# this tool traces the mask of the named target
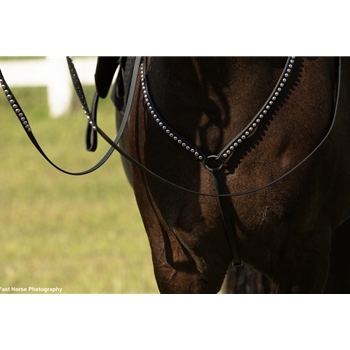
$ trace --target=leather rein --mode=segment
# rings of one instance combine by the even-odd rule
[[[75,90],[88,120],[87,134],[92,138],[92,142],[88,141],[89,150],[95,150],[97,133],[111,146],[109,150],[97,164],[89,169],[79,172],[70,172],[59,167],[50,160],[39,145],[33,133],[27,117],[5,80],[0,68],[0,84],[8,101],[29,138],[38,151],[50,164],[63,173],[76,176],[89,174],[102,166],[115,150],[132,163],[137,166],[148,175],[170,186],[196,195],[212,197],[217,197],[224,224],[232,253],[234,266],[242,266],[242,262],[238,251],[234,226],[230,218],[227,197],[239,196],[255,192],[273,185],[293,172],[306,161],[318,150],[328,137],[332,130],[335,122],[339,101],[341,78],[341,60],[339,56],[338,67],[338,76],[335,107],[332,122],[328,131],[325,136],[309,155],[288,171],[276,179],[260,187],[236,193],[224,193],[221,182],[220,171],[223,165],[230,157],[234,151],[250,134],[256,128],[275,100],[289,77],[294,61],[294,57],[289,57],[281,76],[269,98],[262,108],[245,129],[237,136],[217,155],[207,155],[185,140],[170,127],[157,111],[151,99],[145,75],[141,57],[137,57],[134,64],[128,98],[123,119],[114,141],[100,129],[97,123],[97,109],[99,97],[98,91],[94,94],[90,112],[82,86],[71,58],[67,56],[67,62]],[[179,143],[184,149],[194,154],[197,159],[201,161],[212,174],[216,190],[216,194],[198,192],[177,185],[159,176],[148,169],[121,149],[118,145],[128,121],[138,77],[141,66],[141,86],[144,95],[146,107],[160,127],[175,141]]]

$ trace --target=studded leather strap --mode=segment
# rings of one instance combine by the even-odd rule
[[[109,150],[97,164],[89,169],[81,172],[71,172],[63,169],[51,161],[42,149],[36,139],[32,130],[30,126],[29,121],[14,95],[6,82],[0,68],[0,83],[3,90],[18,119],[22,125],[28,137],[39,152],[50,164],[58,170],[66,174],[71,175],[77,176],[84,175],[88,174],[96,170],[102,166],[109,158],[115,149],[112,146]]]
[[[225,194],[222,189],[222,183],[220,170],[223,163],[230,154],[231,148],[237,147],[249,134],[250,129],[255,128],[254,123],[257,124],[273,103],[276,96],[276,92],[283,87],[285,81],[289,74],[294,58],[288,62],[290,70],[283,73],[281,79],[276,86],[276,89],[270,97],[267,103],[260,112],[259,116],[253,120],[243,132],[239,135],[217,156],[215,156],[214,166],[210,166],[208,161],[214,156],[206,156],[187,141],[176,135],[174,131],[162,120],[149,100],[149,94],[145,82],[143,70],[141,70],[142,80],[142,87],[144,94],[146,103],[153,118],[163,130],[184,148],[194,153],[195,157],[203,161],[206,166],[212,173],[216,190],[216,194],[208,194],[192,191],[171,183],[155,174],[124,152],[118,145],[120,139],[125,128],[129,115],[135,89],[138,70],[141,63],[141,58],[136,58],[133,72],[130,93],[121,127],[114,142],[97,126],[97,108],[99,95],[96,92],[93,102],[93,114],[89,111],[83,90],[71,59],[67,58],[68,63],[74,86],[88,119],[91,130],[96,131],[112,146],[105,156],[97,165],[86,171],[78,173],[74,173],[66,171],[55,165],[45,154],[36,140],[33,134],[27,118],[7,84],[0,69],[0,83],[8,100],[31,141],[45,159],[57,169],[67,174],[74,175],[83,175],[95,170],[103,164],[115,149],[134,164],[151,176],[154,177],[160,181],[182,190],[199,195],[217,197],[222,217],[232,254],[234,266],[242,266],[242,260],[240,257],[236,240],[236,236],[235,227],[230,218],[230,211],[228,206],[227,197],[236,196],[251,193],[267,187],[287,176],[314,154],[327,138],[333,127],[335,120],[339,99],[341,71],[341,61],[339,57],[338,78],[338,85],[335,110],[331,126],[327,134],[317,147],[303,160],[299,164],[277,179],[261,187],[239,193],[231,194]]]
[[[5,81],[2,73],[0,69],[0,83],[4,92],[7,97],[23,127],[26,131],[28,136],[39,151],[54,167],[61,171],[70,175],[83,175],[91,172],[99,168],[108,158],[114,149],[133,164],[138,167],[148,175],[163,183],[192,194],[210,197],[234,197],[248,194],[259,191],[276,183],[289,175],[293,172],[311,157],[321,146],[325,142],[332,130],[335,122],[338,106],[340,92],[341,76],[341,59],[339,56],[338,73],[338,84],[336,94],[336,102],[332,122],[326,135],[308,156],[284,174],[272,181],[262,186],[255,188],[235,193],[219,194],[197,192],[177,185],[159,176],[145,167],[121,149],[117,144],[121,137],[126,124],[132,101],[136,83],[137,72],[140,65],[141,59],[139,56],[135,61],[132,80],[133,80],[127,105],[128,113],[125,113],[122,125],[114,142],[94,122],[88,113],[88,119],[92,126],[104,138],[106,142],[110,144],[111,148],[104,157],[97,165],[86,171],[78,173],[74,173],[63,170],[52,163],[46,156],[36,141],[29,125],[29,122]]]
[[[197,147],[185,139],[170,126],[157,110],[151,96],[150,89],[147,82],[147,77],[143,63],[142,62],[140,70],[141,74],[141,85],[147,110],[155,122],[160,128],[164,132],[173,140],[181,146],[184,150],[188,151],[205,164],[208,163],[208,157],[212,161],[214,157],[217,164],[223,164],[227,161],[237,148],[241,146],[247,138],[248,139],[255,129],[258,128],[261,121],[268,113],[270,109],[281,93],[292,71],[294,65],[295,57],[289,57],[286,62],[285,66],[279,79],[273,91],[261,109],[251,121],[244,130],[243,130],[225,146],[223,150],[217,155],[208,155]]]

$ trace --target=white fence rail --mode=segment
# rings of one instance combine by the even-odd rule
[[[68,111],[69,109],[74,87],[73,87],[65,57],[47,57],[40,59],[25,59],[1,60],[0,56],[0,67],[5,78],[10,87],[34,87],[43,86],[47,88],[48,102],[50,112],[52,117],[58,117]],[[78,58],[74,59],[74,63],[79,75],[79,78],[83,85],[94,85],[94,76],[97,59],[97,57],[88,57],[86,58]]]

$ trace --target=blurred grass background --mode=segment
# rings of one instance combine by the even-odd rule
[[[89,175],[74,177],[59,172],[46,162],[30,142],[2,92],[0,92],[0,185],[0,287],[63,287],[63,293],[158,293],[154,276],[149,245],[132,190],[123,171],[119,154],[114,153],[106,164],[97,171]],[[76,97],[68,115],[56,119],[50,118],[45,88],[11,88],[29,119],[34,135],[48,156],[58,165],[70,171],[82,171],[94,165],[108,150],[108,146],[100,137],[97,153],[85,152],[84,139],[86,118]],[[115,124],[114,109],[108,97],[99,103],[99,124],[114,140],[115,134]],[[86,89],[88,102],[92,99],[93,86]]]

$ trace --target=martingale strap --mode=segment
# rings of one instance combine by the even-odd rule
[[[187,141],[183,143],[183,138],[166,124],[165,120],[162,120],[159,114],[152,105],[144,74],[144,68],[141,68],[141,84],[145,100],[145,104],[153,118],[159,125],[163,131],[169,134],[169,136],[173,135],[173,139],[185,149],[193,152],[196,157],[201,160],[208,169],[212,173],[216,191],[216,195],[191,191],[168,181],[155,174],[134,159],[119,150],[117,145],[95,125],[93,119],[88,120],[92,126],[107,142],[135,165],[152,177],[173,187],[199,195],[213,196],[217,197],[220,210],[227,237],[231,251],[233,262],[233,266],[238,267],[244,265],[240,256],[237,243],[235,226],[231,219],[230,212],[229,203],[225,197],[230,197],[254,192],[267,187],[277,182],[292,172],[309,158],[321,145],[327,138],[333,127],[337,111],[339,96],[341,72],[341,61],[339,57],[338,78],[338,85],[335,110],[331,126],[325,137],[317,147],[300,163],[282,176],[268,184],[252,190],[240,193],[230,194],[225,193],[222,187],[221,169],[223,164],[235,147],[244,140],[254,126],[263,115],[266,114],[274,100],[276,95],[283,86],[290,71],[290,64],[295,61],[288,59],[285,69],[266,105],[259,112],[257,116],[242,133],[232,140],[230,144],[218,155],[202,156],[200,150],[197,149]],[[134,67],[134,73],[136,73],[141,61],[138,57]],[[132,102],[134,89],[128,98],[128,103]],[[126,117],[122,122],[126,122],[129,114],[129,110],[125,113]]]
[[[94,150],[97,145],[97,132],[112,146],[104,157],[93,167],[85,171],[75,173],[64,170],[53,163],[46,155],[36,140],[32,131],[28,120],[22,109],[7,84],[0,69],[0,83],[8,100],[32,143],[46,160],[57,169],[62,172],[71,175],[84,175],[90,173],[103,165],[114,151],[116,150],[133,164],[137,166],[147,174],[166,184],[181,190],[198,195],[206,196],[217,197],[220,210],[230,247],[233,259],[233,266],[242,266],[243,262],[240,256],[236,240],[235,227],[231,220],[229,205],[227,197],[237,196],[255,192],[272,185],[285,177],[291,173],[313,155],[328,137],[334,126],[338,106],[341,78],[341,60],[339,57],[338,76],[338,83],[335,108],[332,123],[326,135],[311,153],[293,168],[275,180],[258,188],[237,193],[225,193],[222,187],[222,182],[220,169],[225,161],[229,156],[234,148],[238,146],[239,140],[243,141],[243,136],[247,136],[253,127],[254,121],[238,136],[218,155],[212,155],[203,157],[199,151],[195,152],[195,148],[193,148],[194,155],[200,160],[202,160],[207,169],[212,173],[216,191],[216,194],[211,194],[198,192],[187,189],[170,182],[154,173],[123,151],[118,144],[127,124],[133,99],[139,68],[142,62],[140,57],[136,58],[133,70],[129,95],[123,119],[115,140],[113,141],[97,126],[97,109],[99,97],[98,91],[96,92],[92,102],[92,114],[90,111],[78,76],[71,58],[67,56],[67,61],[74,86],[88,120],[87,139],[87,145],[90,150]],[[155,119],[166,133],[169,129],[169,135],[176,133],[169,128],[164,128],[165,121],[161,121],[159,117],[155,116]],[[144,95],[149,99],[147,88],[145,83],[146,79],[143,79],[143,84]],[[192,151],[191,147],[196,147],[181,141],[182,146]],[[151,114],[155,115],[154,107],[150,107]],[[267,104],[260,112],[267,112]],[[108,94],[108,91],[102,91],[102,95]],[[115,61],[111,65],[113,70]],[[107,86],[104,81],[103,87]]]
[[[288,171],[279,177],[268,183],[259,187],[235,193],[224,193],[218,194],[197,192],[175,184],[161,177],[144,166],[121,149],[118,144],[127,123],[135,89],[138,72],[141,61],[141,57],[137,57],[134,64],[131,87],[126,109],[122,123],[115,140],[111,140],[98,126],[94,121],[86,104],[86,100],[81,87],[79,98],[83,106],[85,105],[88,120],[94,130],[95,130],[104,138],[106,142],[110,144],[111,148],[98,164],[86,171],[75,173],[64,170],[52,163],[41,149],[34,136],[29,125],[29,121],[25,115],[7,84],[0,69],[0,83],[4,91],[18,118],[30,139],[34,145],[47,161],[60,171],[70,175],[85,175],[97,169],[104,164],[114,150],[117,150],[119,153],[133,164],[138,167],[148,175],[167,185],[192,194],[197,195],[211,197],[234,197],[248,194],[259,191],[272,185],[278,182],[292,173],[312,156],[321,146],[326,140],[333,129],[335,122],[338,107],[341,81],[341,59],[339,56],[338,67],[338,79],[336,93],[336,99],[334,112],[332,121],[329,129],[325,136],[309,155]],[[75,81],[80,83],[77,74]],[[71,67],[75,68],[72,62]]]
[[[339,56],[338,61],[338,72],[335,105],[333,116],[329,129],[324,137],[316,147],[307,156],[291,169],[274,180],[259,187],[235,193],[206,193],[195,191],[189,189],[175,184],[161,177],[150,170],[126,153],[101,130],[97,124],[93,126],[102,137],[124,157],[148,175],[169,186],[195,195],[210,197],[235,197],[257,192],[268,187],[273,185],[288,176],[309,159],[323,144],[327,139],[333,129],[335,122],[338,108],[341,82],[341,59]],[[135,79],[141,62],[141,57],[136,58],[133,73],[133,80]],[[132,102],[135,89],[134,85],[130,90],[130,94],[128,100],[128,106]],[[130,110],[127,109],[122,124],[127,122],[128,115]],[[221,164],[216,162],[218,156],[215,156],[213,167],[217,166],[221,167]],[[210,168],[211,168],[207,161],[203,164]],[[206,160],[211,160],[212,156],[208,156]],[[94,123],[91,119],[90,123]],[[232,141],[234,142],[236,138]]]
[[[228,198],[222,197],[220,195],[225,193],[222,187],[222,181],[221,176],[220,167],[216,167],[210,170],[212,173],[215,187],[218,197],[218,202],[220,210],[221,215],[225,229],[226,234],[229,244],[231,250],[232,258],[233,259],[232,264],[234,267],[238,267],[243,266],[243,261],[239,253],[236,236],[236,229],[234,224],[231,219],[231,211],[229,207]]]

